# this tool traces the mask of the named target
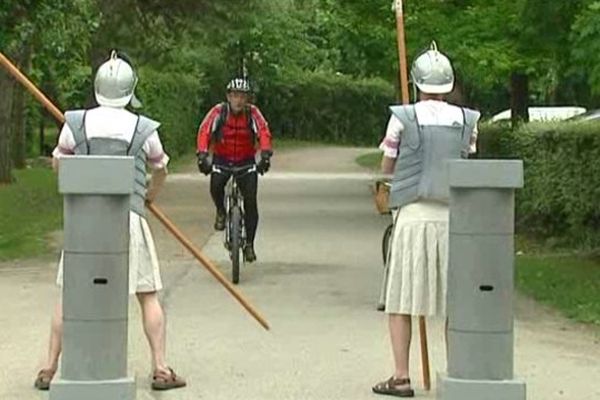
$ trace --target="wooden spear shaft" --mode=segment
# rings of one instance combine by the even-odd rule
[[[404,21],[403,4],[402,0],[395,0],[395,12],[396,20],[397,42],[399,61],[399,70],[400,84],[401,100],[403,104],[409,104],[408,72],[406,49],[405,36]]]
[[[403,4],[402,0],[395,0],[395,10],[397,34],[397,41],[399,60],[399,71],[400,79],[401,99],[403,104],[409,104],[408,71],[406,50],[404,21]],[[424,387],[428,392],[431,388],[429,358],[427,337],[426,322],[424,316],[419,316],[419,326],[421,349],[422,370]]]
[[[269,326],[267,322],[249,303],[214,265],[211,261],[200,252],[190,240],[186,238],[183,234],[165,215],[154,203],[147,203],[146,206],[180,242],[188,251],[193,254],[195,258],[199,260],[205,267],[230,293],[265,329],[269,331]]]
[[[171,233],[177,238],[184,247],[194,255],[201,263],[225,288],[255,319],[266,330],[270,329],[269,324],[260,314],[228,280],[223,275],[214,265],[211,261],[202,254],[193,244],[166,216],[157,206],[152,203],[146,203],[147,207],[167,229]],[[64,115],[22,72],[0,51],[0,64],[18,81],[25,86],[28,91],[58,120],[63,124],[65,120]]]
[[[64,123],[64,115],[30,80],[0,51],[0,64],[19,82],[49,111],[56,119],[62,123]]]

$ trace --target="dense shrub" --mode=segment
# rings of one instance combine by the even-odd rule
[[[375,145],[383,136],[389,113],[387,106],[394,102],[394,89],[392,84],[379,79],[357,79],[352,77],[320,72],[305,72],[291,73],[287,72],[266,82],[259,92],[258,103],[269,121],[274,134],[280,137],[340,144]]]
[[[512,131],[506,127],[500,128],[489,125],[482,125],[480,136],[480,158],[518,158],[524,161],[525,187],[517,193],[517,212],[519,228],[539,235],[545,238],[557,239],[565,244],[574,244],[585,247],[595,247],[600,245],[600,123],[558,123],[534,124],[524,125],[516,130]]]
[[[387,106],[394,101],[394,86],[380,79],[361,79],[321,72],[307,72],[301,71],[275,77],[257,85],[259,89],[255,101],[267,118],[275,137],[340,144],[375,145],[383,136],[389,113]],[[139,90],[144,106],[141,112],[163,123],[160,132],[166,149],[171,155],[176,156],[194,149],[198,124],[214,103],[224,100],[226,83],[177,72],[163,72],[148,68],[141,70]]]
[[[195,149],[195,141],[199,118],[199,112],[206,96],[207,87],[199,77],[183,73],[169,72],[162,72],[150,69],[141,69],[140,76],[139,93],[144,106],[141,112],[146,115],[161,122],[160,134],[166,151],[173,157]]]

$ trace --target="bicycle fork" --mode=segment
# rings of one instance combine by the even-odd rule
[[[385,306],[387,295],[387,289],[389,277],[390,266],[391,258],[391,254],[394,241],[394,227],[392,230],[389,237],[383,239],[388,241],[388,244],[384,264],[382,280],[379,297],[377,305],[377,310],[381,311],[385,311]],[[397,226],[397,220],[399,213],[397,213],[393,218],[393,227]]]

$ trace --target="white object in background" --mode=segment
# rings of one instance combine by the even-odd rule
[[[528,107],[529,119],[531,121],[540,121],[563,120],[586,112],[586,109],[582,107],[566,106],[560,106],[556,107]],[[511,120],[511,110],[509,109],[494,115],[491,120],[492,122],[496,122],[504,120]]]

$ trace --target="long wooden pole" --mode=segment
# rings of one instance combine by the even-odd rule
[[[408,74],[405,34],[404,23],[403,0],[395,0],[395,7],[394,5],[396,20],[397,42],[399,61],[399,71],[401,100],[403,104],[409,104]]]
[[[200,252],[190,240],[186,238],[183,234],[164,214],[154,203],[147,203],[146,206],[180,242],[183,246],[195,256],[205,267],[231,294],[265,329],[269,330],[269,326],[265,319],[250,305],[229,281],[214,265],[211,261]]]
[[[147,207],[167,229],[179,240],[181,244],[193,254],[202,264],[249,313],[255,318],[257,322],[267,330],[270,329],[269,324],[260,314],[228,280],[223,275],[214,265],[213,263],[200,252],[166,216],[157,206],[151,203],[147,203]],[[65,123],[64,115],[23,73],[0,51],[0,64],[18,81],[25,86],[42,105],[60,122]]]
[[[399,61],[399,67],[401,100],[403,104],[409,104],[408,72],[408,68],[406,50],[404,22],[403,0],[395,0],[394,6],[395,10],[397,34],[397,41]],[[426,323],[424,316],[419,316],[419,326],[421,349],[421,355],[422,369],[424,388],[429,391],[431,388],[431,384],[429,360],[427,336]]]
[[[0,64],[19,82],[49,111],[56,119],[62,123],[64,123],[64,115],[30,80],[0,51]]]

